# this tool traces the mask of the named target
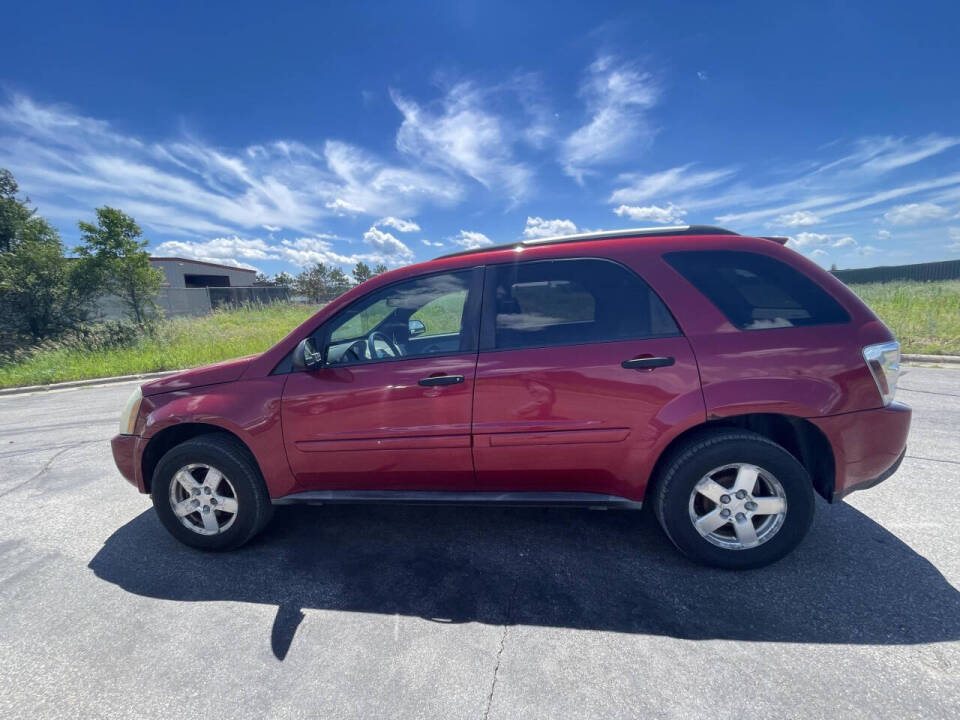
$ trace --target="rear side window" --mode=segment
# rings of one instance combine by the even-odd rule
[[[805,326],[849,322],[849,315],[829,294],[813,281],[786,264],[767,256],[754,253],[727,251],[690,251],[669,253],[663,258],[696,287],[738,328],[748,330]]]
[[[500,349],[513,349],[602,342],[680,334],[678,328],[663,303],[637,275],[617,263],[598,259],[565,259],[489,266],[489,297],[484,324],[485,346]]]

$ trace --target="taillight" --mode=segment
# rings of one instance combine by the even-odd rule
[[[900,368],[900,345],[896,340],[864,347],[862,351],[863,356],[875,380],[883,402],[884,407],[888,405],[894,400]]]

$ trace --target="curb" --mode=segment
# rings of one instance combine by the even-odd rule
[[[130,375],[88,379],[41,385],[24,386],[5,388],[0,388],[0,396],[32,393],[84,387],[89,386],[112,384],[157,378],[183,371],[181,370],[170,370]]]
[[[960,364],[960,356],[952,355],[907,354],[904,354],[900,357],[903,361],[912,362],[936,363],[955,364]]]

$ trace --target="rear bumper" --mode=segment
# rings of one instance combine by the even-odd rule
[[[122,476],[142,493],[146,492],[142,476],[140,459],[142,438],[140,436],[119,434],[113,437],[111,441],[111,447],[115,463]]]
[[[835,416],[810,419],[824,433],[832,446],[835,463],[835,479],[831,502],[838,502],[851,492],[872,487],[891,476],[898,468],[904,457],[912,413],[908,406],[897,402],[883,408],[847,413]]]

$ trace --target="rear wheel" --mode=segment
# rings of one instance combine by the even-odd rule
[[[784,448],[756,433],[732,429],[715,431],[695,436],[674,450],[666,460],[655,482],[653,501],[655,513],[666,534],[681,551],[698,562],[723,568],[740,569],[759,567],[775,561],[793,550],[807,533],[812,520],[814,501],[811,479],[802,465]]]
[[[272,510],[270,499],[256,463],[243,445],[228,435],[212,434],[194,438],[172,448],[160,460],[153,475],[151,494],[154,506],[161,521],[169,532],[185,544],[204,550],[224,550],[236,548],[251,539],[269,520]]]

